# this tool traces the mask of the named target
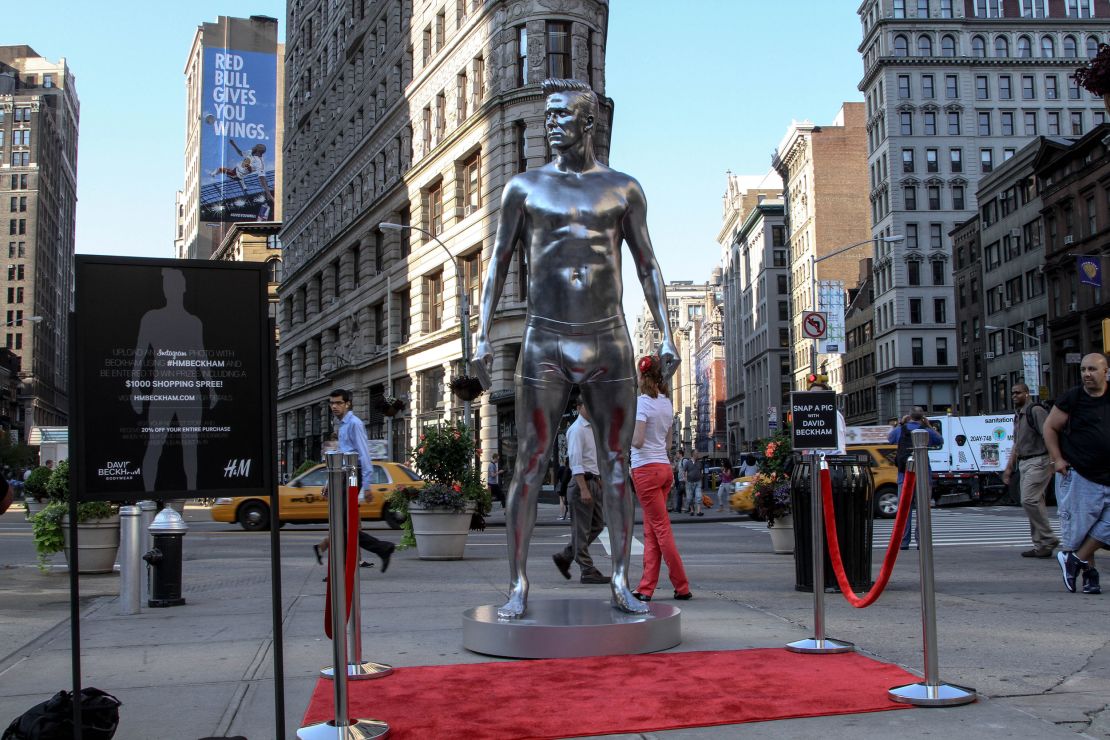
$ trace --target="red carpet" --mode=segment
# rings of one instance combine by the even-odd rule
[[[804,655],[776,648],[737,651],[683,652],[640,655],[397,668],[393,675],[377,680],[349,682],[351,716],[388,721],[393,738],[429,739],[447,737],[496,740],[552,738],[655,731],[802,717],[869,712],[911,708],[888,700],[886,689],[921,680],[897,667],[854,654]],[[334,718],[332,682],[319,680],[304,719],[305,725]]]

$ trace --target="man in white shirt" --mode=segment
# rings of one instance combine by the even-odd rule
[[[571,579],[570,568],[571,562],[577,562],[581,572],[580,582],[587,584],[604,584],[610,582],[610,577],[603,575],[595,566],[589,553],[588,547],[598,536],[605,525],[602,510],[602,493],[593,428],[581,397],[576,402],[578,418],[567,430],[568,459],[572,476],[568,489],[568,498],[572,511],[572,542],[562,551],[553,555],[553,559],[561,574],[567,579]]]

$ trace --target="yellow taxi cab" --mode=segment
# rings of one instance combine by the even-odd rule
[[[874,516],[881,518],[894,518],[897,512],[898,504],[897,470],[895,459],[897,452],[897,444],[853,444],[847,446],[846,452],[865,452],[869,456],[874,488],[873,500],[874,506]]]
[[[289,523],[316,523],[328,521],[328,501],[321,493],[328,474],[325,465],[317,465],[279,487],[280,526]],[[400,529],[402,518],[390,510],[387,499],[395,489],[408,486],[421,488],[424,484],[418,474],[408,467],[394,462],[374,461],[367,500],[360,505],[360,518],[364,520],[384,520],[392,529]],[[237,523],[248,531],[266,530],[270,527],[271,514],[268,498],[254,496],[218,497],[210,509],[213,522]]]

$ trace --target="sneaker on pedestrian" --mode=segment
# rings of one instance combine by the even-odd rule
[[[596,571],[582,574],[580,582],[584,584],[605,584],[610,583],[611,578],[602,574],[602,573]]]
[[[571,561],[560,554],[561,553],[552,554],[552,558],[559,571],[563,576],[564,578],[569,580],[571,578],[570,567]]]
[[[1022,552],[1020,556],[1027,558],[1040,558],[1045,559],[1053,557],[1053,548],[1033,548]]]
[[[1068,592],[1076,593],[1076,579],[1080,572],[1088,569],[1088,563],[1081,560],[1072,552],[1061,552],[1057,554],[1057,559],[1061,566],[1064,584]]]
[[[1099,575],[1097,569],[1090,567],[1084,571],[1082,580],[1083,584],[1081,593],[1094,595],[1101,594],[1101,590],[1099,582]]]

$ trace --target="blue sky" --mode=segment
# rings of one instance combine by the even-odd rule
[[[793,119],[830,123],[842,101],[862,99],[856,87],[863,69],[856,48],[861,38],[855,0],[795,0],[788,4],[746,0],[611,0],[607,63],[607,94],[616,101],[611,165],[640,179],[649,199],[649,225],[666,280],[706,280],[720,257],[715,237],[720,224],[726,169],[739,174],[761,174],[770,167],[770,156]],[[27,43],[53,62],[64,55],[75,75],[82,108],[79,154],[77,252],[84,253],[172,257],[174,193],[182,184],[184,96],[183,66],[196,25],[221,15],[269,15],[280,19],[279,38],[284,38],[284,4],[273,0],[173,3],[151,4],[125,0],[105,4],[70,1],[21,4],[17,21],[0,27],[0,44]],[[625,308],[637,313],[641,294],[635,282],[628,282]]]

